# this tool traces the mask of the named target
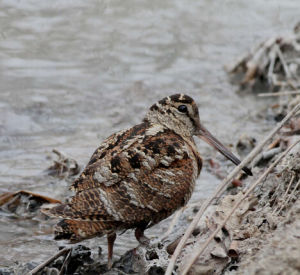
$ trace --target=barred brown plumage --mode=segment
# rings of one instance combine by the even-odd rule
[[[202,161],[193,139],[193,135],[198,135],[235,163],[239,165],[239,160],[217,140],[201,125],[197,106],[192,98],[183,94],[176,94],[164,98],[155,104],[151,106],[143,122],[129,129],[118,132],[108,137],[94,153],[85,169],[70,187],[77,193],[66,203],[52,208],[43,209],[44,213],[50,216],[54,216],[64,219],[55,226],[55,239],[68,239],[72,242],[76,242],[86,239],[106,234],[108,238],[108,264],[111,268],[112,262],[113,244],[115,240],[117,231],[126,229],[135,228],[135,236],[141,243],[148,243],[143,234],[144,230],[169,216],[176,210],[186,204],[192,194],[196,180],[200,173],[202,165]],[[246,173],[251,174],[249,168],[243,168]]]

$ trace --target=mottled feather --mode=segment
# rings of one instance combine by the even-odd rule
[[[176,94],[162,99],[155,104],[151,106],[143,122],[131,128],[116,133],[107,138],[94,153],[81,175],[72,184],[71,189],[75,191],[75,195],[68,199],[66,203],[50,208],[43,209],[44,213],[50,216],[54,216],[63,219],[55,226],[55,239],[68,239],[72,242],[107,234],[108,238],[108,262],[111,267],[113,244],[117,231],[126,229],[135,228],[135,236],[142,243],[144,238],[143,232],[146,228],[155,224],[169,216],[177,209],[185,205],[191,196],[197,178],[201,170],[202,162],[192,136],[199,132],[200,122],[198,109],[193,99],[186,95]]]
[[[120,221],[119,228],[131,227],[141,222],[152,223],[157,222],[157,217],[154,222],[153,216],[158,213],[169,213],[170,209],[175,210],[184,205],[188,200],[192,192],[195,181],[201,169],[201,161],[182,137],[167,128],[157,127],[145,122],[128,130],[114,134],[105,141],[105,147],[101,146],[94,153],[91,160],[78,179],[73,183],[73,187],[77,193],[68,203],[51,209],[50,214],[64,218],[81,221],[87,220],[96,221]],[[153,135],[155,128],[160,130]],[[166,218],[163,214],[161,218]]]

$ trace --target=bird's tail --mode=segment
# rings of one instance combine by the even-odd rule
[[[66,239],[73,243],[77,242],[97,236],[101,236],[106,233],[109,233],[105,231],[107,230],[103,230],[102,222],[87,221],[83,221],[73,220],[63,219],[55,226],[54,230],[55,240]]]
[[[48,216],[62,218],[62,219],[54,228],[54,234],[56,240],[65,239],[70,240],[70,242],[74,243],[97,236],[101,236],[105,234],[109,234],[113,232],[116,227],[118,227],[118,222],[105,220],[101,220],[101,217],[98,217],[98,220],[86,220],[78,217],[67,204],[61,204],[55,205],[47,206],[41,209],[42,213]]]

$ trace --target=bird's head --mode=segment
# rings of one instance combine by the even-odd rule
[[[164,98],[151,106],[147,114],[145,119],[151,123],[156,124],[160,124],[182,136],[190,138],[195,135],[202,139],[219,151],[222,154],[233,162],[237,165],[240,163],[240,160],[219,141],[201,124],[199,114],[198,108],[194,100],[190,96],[183,94],[175,94]],[[246,167],[242,168],[248,175],[252,175],[251,171]]]
[[[186,95],[182,94],[176,94],[171,96],[166,97],[151,106],[149,111],[147,115],[147,120],[152,123],[161,124],[170,129],[183,136],[191,137],[196,134],[199,128],[200,122],[199,114],[197,105],[192,98]]]

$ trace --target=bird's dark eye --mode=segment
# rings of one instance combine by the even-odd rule
[[[179,107],[178,105],[178,110],[183,113],[187,113],[188,111],[188,109],[186,105],[180,105]]]

